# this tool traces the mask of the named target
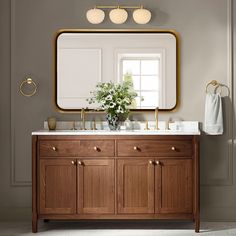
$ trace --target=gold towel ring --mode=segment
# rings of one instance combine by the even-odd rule
[[[30,78],[26,78],[28,79],[23,80],[20,85],[20,93],[24,96],[29,97],[33,96],[36,92],[37,90],[37,86],[35,82]],[[33,88],[33,89],[31,93],[26,93],[23,91],[23,87],[27,86],[25,85],[30,86],[34,87]]]
[[[220,89],[220,95],[222,91],[221,85],[218,81],[214,80],[213,80],[211,81],[208,83],[207,82],[206,89],[206,94],[208,91],[208,87],[211,85],[215,87],[214,90],[214,94],[219,87]]]

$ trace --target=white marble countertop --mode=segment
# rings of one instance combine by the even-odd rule
[[[101,130],[55,130],[51,131],[47,130],[40,130],[32,132],[32,135],[199,135],[201,134],[200,130],[186,130],[182,131],[176,130],[175,131],[171,130],[121,130],[117,131]]]

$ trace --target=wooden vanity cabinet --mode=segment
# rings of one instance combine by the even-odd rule
[[[40,174],[39,179],[39,203],[38,201],[39,207],[39,214],[76,214],[76,166],[72,165],[73,159],[43,159],[38,163],[40,164],[39,169]]]
[[[100,160],[92,159],[83,159],[77,162],[77,187],[78,191],[77,200],[77,214],[115,214],[115,180],[114,163],[114,159],[104,159]]]
[[[195,221],[195,231],[199,233],[199,165],[198,136],[148,135],[139,136],[115,135],[86,135],[80,136],[34,135],[32,141],[32,231],[37,233],[37,219],[68,220],[91,219],[155,219],[190,220]]]
[[[136,159],[117,160],[117,172],[118,176],[117,180],[118,192],[118,213],[151,213],[160,214],[167,213],[178,214],[185,213],[190,214],[192,211],[192,193],[193,189],[192,182],[192,160],[188,159],[180,160],[176,159],[162,160],[150,160],[143,158],[138,160]]]
[[[66,159],[41,159],[40,162],[39,191],[39,214],[70,214],[105,213],[114,214],[114,160],[99,160],[89,159],[91,160],[83,159],[77,160],[70,158]]]

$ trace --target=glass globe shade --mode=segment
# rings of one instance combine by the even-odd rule
[[[102,23],[105,17],[105,14],[103,10],[94,8],[95,9],[91,9],[87,11],[86,16],[88,21],[93,24],[98,24]]]
[[[141,8],[142,9],[138,9],[133,12],[133,17],[134,21],[138,24],[146,24],[150,21],[151,17],[151,12],[149,10]]]
[[[109,16],[111,21],[116,24],[122,24],[127,20],[128,16],[128,15],[127,11],[123,9],[117,8],[118,9],[114,9],[110,11]]]

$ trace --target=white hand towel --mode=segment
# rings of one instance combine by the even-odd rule
[[[207,93],[206,95],[205,108],[205,131],[207,134],[214,135],[219,135],[223,134],[223,120],[222,107],[222,103],[220,94],[216,93],[218,94]]]

